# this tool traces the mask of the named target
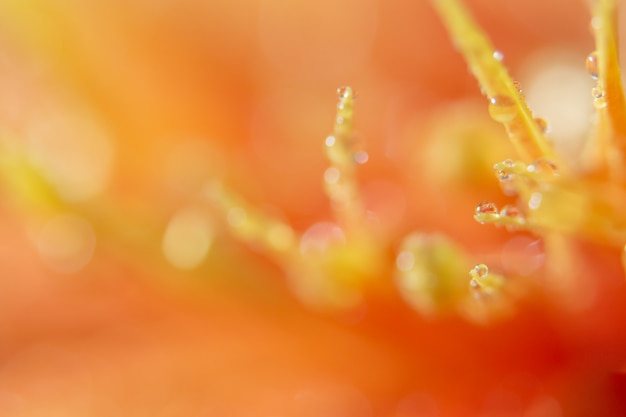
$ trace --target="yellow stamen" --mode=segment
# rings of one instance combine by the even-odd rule
[[[535,120],[523,97],[519,92],[519,86],[509,75],[506,69],[501,62],[501,55],[493,47],[486,36],[473,20],[469,13],[458,0],[433,0],[434,5],[440,15],[459,50],[463,55],[471,71],[480,83],[481,87],[490,100],[490,114],[495,120],[504,124],[510,139],[522,160],[529,163],[539,158],[545,158],[553,161],[560,166],[559,161],[551,145],[545,138],[541,128]]]
[[[598,117],[595,131],[587,148],[585,164],[590,171],[623,181],[626,177],[624,166],[626,159],[626,103],[623,91],[618,57],[617,34],[616,24],[617,16],[617,5],[615,0],[596,0],[592,8],[592,28],[596,42],[596,51],[591,54],[587,61],[587,68],[593,78],[597,79],[597,83],[592,92]]]

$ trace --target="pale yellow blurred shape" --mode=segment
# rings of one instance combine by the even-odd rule
[[[36,244],[41,260],[51,270],[58,273],[69,274],[79,271],[91,261],[95,249],[96,237],[92,226],[83,218],[74,214],[61,214],[53,217],[45,223],[38,233]]]
[[[28,125],[26,134],[27,148],[31,161],[54,187],[59,196],[69,202],[82,201],[99,195],[107,186],[113,166],[113,142],[106,132],[87,112],[65,108],[41,113]]]
[[[415,263],[415,258],[413,254],[407,251],[401,251],[396,258],[396,265],[398,269],[405,272],[410,271],[414,267]]]
[[[214,239],[214,227],[211,219],[205,211],[194,207],[186,207],[177,212],[170,221],[163,236],[162,245],[163,254],[170,264],[179,269],[188,270],[195,268],[200,265],[205,258],[209,251]]]
[[[318,222],[307,229],[300,239],[300,250],[303,255],[322,254],[335,245],[341,245],[345,244],[346,238],[343,230],[338,226],[329,222]]]
[[[293,247],[295,240],[295,235],[292,229],[286,225],[278,222],[268,227],[266,239],[269,245],[272,249],[279,251],[286,251]]]
[[[524,67],[520,72],[523,92],[529,105],[533,110],[535,116],[543,118],[548,121],[548,137],[553,141],[556,151],[570,162],[579,160],[578,154],[588,133],[594,111],[591,90],[593,86],[593,81],[585,69],[586,54],[580,53],[575,50],[559,49],[549,49],[537,52],[527,60]]]
[[[248,216],[246,210],[241,207],[233,207],[228,210],[227,216],[227,220],[230,226],[234,228],[243,228],[248,220]]]

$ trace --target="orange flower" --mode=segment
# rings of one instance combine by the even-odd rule
[[[152,416],[550,416],[624,415],[626,291],[620,257],[624,246],[623,179],[624,101],[619,77],[613,1],[595,1],[591,12],[568,1],[468,5],[498,46],[497,52],[457,0],[290,2],[267,0],[239,2],[187,0],[90,2],[18,0],[0,3],[0,112],[2,200],[0,403],[1,415]],[[455,44],[488,97],[482,101]],[[587,29],[590,18],[596,48]]]

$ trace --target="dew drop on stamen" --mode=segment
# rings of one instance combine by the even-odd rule
[[[516,223],[512,225],[510,224],[505,225],[509,231],[515,230],[518,226],[524,223],[525,221],[524,217],[520,211],[516,206],[512,205],[505,205],[500,212],[500,218],[508,219]]]
[[[514,166],[514,162],[510,159],[507,159],[503,161],[502,164],[508,167],[512,167]]]
[[[498,209],[496,205],[492,202],[482,202],[476,207],[475,212],[475,214],[498,214]]]
[[[508,159],[500,163],[494,164],[494,170],[496,170],[496,175],[498,179],[503,187],[505,194],[510,195],[515,194],[515,191],[511,183],[515,176],[515,175],[512,171],[514,164],[512,160]]]
[[[600,95],[599,97],[594,98],[593,103],[594,107],[597,109],[601,109],[606,107],[607,106],[607,102],[605,97],[604,95]]]
[[[527,167],[527,171],[532,173],[539,174],[543,177],[547,178],[559,176],[559,172],[557,166],[552,162],[544,158],[540,158],[532,163]]]
[[[600,109],[606,107],[607,104],[605,91],[600,87],[597,84],[596,86],[592,88],[591,92],[593,99],[593,104],[595,108]]]
[[[517,114],[517,110],[515,101],[512,98],[505,95],[499,95],[491,98],[489,102],[489,106],[488,111],[493,120],[502,123],[507,123],[514,119]]]
[[[521,214],[519,210],[516,206],[511,205],[507,205],[502,208],[500,212],[500,216],[511,218],[514,218],[521,217]]]
[[[345,86],[338,88],[337,93],[340,99],[356,98],[356,96],[352,88],[348,86]]]
[[[598,61],[598,57],[596,52],[594,51],[588,55],[585,65],[587,71],[591,77],[595,80],[597,80],[599,76]]]
[[[546,120],[542,118],[538,117],[536,118],[534,118],[534,120],[538,127],[541,132],[545,134],[548,130],[548,124]]]
[[[506,182],[511,180],[514,178],[514,174],[507,168],[512,168],[514,165],[512,160],[508,159],[500,163],[494,165],[494,169],[497,170],[496,173],[497,178],[502,182]],[[505,167],[503,170],[501,167],[503,164]]]
[[[496,50],[493,52],[493,56],[496,61],[501,62],[502,62],[504,58],[504,54],[501,52]]]
[[[484,264],[478,264],[474,267],[474,271],[478,277],[478,278],[483,279],[487,277],[489,273],[488,267]]]
[[[506,170],[498,170],[497,175],[498,178],[500,182],[506,182],[510,181],[514,178],[514,174],[513,174]]]
[[[604,97],[605,95],[605,94],[604,90],[597,86],[595,87],[593,87],[591,91],[592,96],[594,99],[598,99]]]
[[[325,140],[325,144],[327,147],[331,147],[335,145],[336,141],[335,137],[331,135],[332,136],[328,136]]]

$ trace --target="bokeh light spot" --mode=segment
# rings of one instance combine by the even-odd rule
[[[189,207],[178,211],[170,221],[163,236],[162,247],[163,253],[166,259],[174,266],[179,269],[188,270],[197,267],[205,258],[211,246],[214,236],[214,228],[211,220],[205,212],[197,208]]]

